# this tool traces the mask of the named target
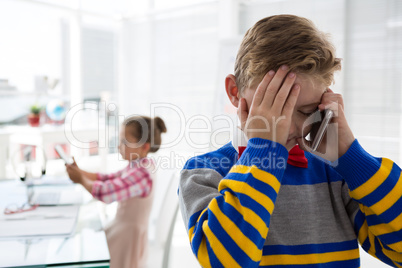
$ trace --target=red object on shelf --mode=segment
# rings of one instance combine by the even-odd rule
[[[29,114],[28,116],[28,120],[29,124],[33,127],[38,127],[40,122],[40,116],[38,115],[33,114]]]

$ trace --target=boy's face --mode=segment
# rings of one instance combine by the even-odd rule
[[[301,135],[307,136],[311,129],[311,125],[303,127],[303,125],[308,117],[319,108],[317,108],[321,102],[321,98],[323,94],[324,94],[328,87],[318,79],[308,75],[301,74],[297,74],[297,79],[296,77],[295,84],[300,84],[300,93],[293,112],[291,125],[289,133],[289,137],[285,147],[289,150],[297,144],[296,139],[303,136]],[[247,107],[251,107],[253,97],[257,86],[251,88],[246,88],[243,92],[241,96],[245,98],[247,103]]]

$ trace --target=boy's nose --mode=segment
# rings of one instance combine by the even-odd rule
[[[301,135],[301,127],[297,124],[298,123],[294,121],[296,120],[292,120],[290,126],[289,133],[289,137],[300,137]]]
[[[294,120],[292,120],[290,126],[289,133],[289,137],[294,136],[295,132],[297,131],[297,127],[295,123],[294,124]]]

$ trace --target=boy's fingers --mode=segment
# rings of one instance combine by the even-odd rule
[[[322,97],[321,104],[327,105],[328,104],[332,102],[336,102],[338,103],[343,107],[344,107],[343,98],[341,94],[335,93],[330,89],[328,89],[326,93],[324,93]]]
[[[271,70],[266,74],[258,86],[254,95],[252,105],[254,105],[259,106],[262,102],[265,97],[266,91],[268,86],[272,80],[275,74],[275,71]]]
[[[278,70],[275,75],[270,82],[266,90],[265,95],[263,99],[263,105],[267,107],[272,107],[273,104],[278,92],[279,91],[284,80],[289,70],[289,66],[283,65]]]
[[[325,104],[321,104],[317,107],[322,111],[329,109],[333,111],[334,113],[334,117],[338,117],[339,115],[339,111],[343,111],[342,110],[339,106],[340,106],[338,102],[332,102]]]
[[[292,114],[293,114],[294,108],[298,98],[300,91],[300,86],[297,84],[295,84],[290,91],[289,95],[284,105],[283,106],[282,114],[287,118],[291,118]]]
[[[294,82],[296,78],[296,74],[294,72],[290,72],[285,79],[285,80],[281,87],[277,93],[273,103],[272,106],[273,110],[281,112],[283,109],[284,105],[288,98],[289,94],[292,89]]]

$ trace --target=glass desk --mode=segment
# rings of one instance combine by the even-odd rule
[[[103,230],[96,203],[98,201],[89,201],[80,206],[76,225],[74,230],[70,236],[50,236],[3,238],[0,237],[0,267],[109,267],[109,253],[106,238]],[[14,180],[12,181],[0,181],[0,213],[3,213],[5,207],[11,203],[17,203],[21,204],[27,199],[26,186],[22,183]],[[66,187],[61,185],[51,187]],[[72,185],[67,187],[78,187]],[[47,187],[45,186],[34,186],[37,187]],[[88,198],[83,199],[88,201]]]

